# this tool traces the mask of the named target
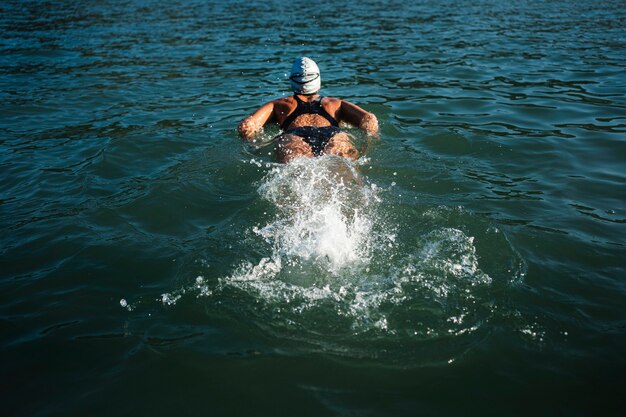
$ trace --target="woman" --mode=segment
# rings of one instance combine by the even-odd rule
[[[339,123],[343,122],[359,127],[369,135],[378,136],[378,121],[374,115],[347,101],[335,98],[323,97],[318,94],[321,84],[319,68],[314,61],[306,57],[301,57],[296,59],[292,67],[290,81],[294,95],[274,100],[262,106],[251,115],[241,122],[238,129],[240,135],[247,140],[253,140],[256,134],[261,131],[265,124],[274,122],[279,124],[283,133],[277,137],[277,160],[285,163],[302,156],[311,157],[326,154],[332,154],[357,160],[359,154],[348,134],[340,130]]]

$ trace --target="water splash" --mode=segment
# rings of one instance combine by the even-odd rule
[[[321,158],[311,159],[302,158],[290,164],[272,169],[259,189],[261,196],[273,204],[277,210],[276,218],[265,226],[253,228],[255,232],[273,246],[274,257],[286,257],[290,259],[309,260],[322,263],[327,271],[335,275],[348,266],[360,263],[367,263],[370,257],[373,243],[376,239],[374,228],[374,191],[365,185],[361,176],[354,165],[345,159],[332,156],[326,156]]]
[[[259,195],[269,205],[263,212],[262,220],[247,231],[244,246],[254,250],[257,259],[242,260],[229,274],[217,277],[197,276],[193,286],[163,294],[160,300],[163,305],[174,305],[187,293],[213,300],[221,315],[227,312],[280,339],[290,339],[340,354],[380,357],[384,352],[394,359],[436,351],[442,357],[429,359],[452,363],[470,342],[459,341],[475,338],[499,309],[499,301],[495,295],[502,284],[509,285],[523,275],[523,264],[502,233],[487,220],[459,208],[429,207],[401,211],[387,202],[386,188],[372,183],[360,173],[361,166],[342,158],[326,156],[312,159],[303,158],[286,165],[270,165],[258,188]],[[498,257],[489,256],[490,262],[481,261],[496,246]],[[452,346],[448,349],[427,349],[428,344]]]
[[[445,309],[448,304],[461,307],[447,309],[440,319],[458,327],[469,314],[464,304],[472,304],[474,295],[472,287],[489,286],[493,278],[480,269],[474,238],[453,227],[438,227],[426,233],[413,245],[399,249],[396,228],[381,213],[383,188],[368,183],[354,164],[342,158],[329,156],[315,159],[300,159],[291,164],[274,167],[264,178],[258,193],[276,209],[275,215],[267,224],[254,226],[253,231],[270,248],[269,255],[261,258],[257,263],[244,262],[229,276],[220,278],[220,286],[238,288],[273,307],[296,314],[324,309],[328,313],[343,319],[344,330],[352,334],[372,331],[407,332],[406,324],[394,323],[394,311],[426,304],[423,299],[434,300],[435,306],[430,305],[424,309]],[[423,214],[432,218],[432,209]]]

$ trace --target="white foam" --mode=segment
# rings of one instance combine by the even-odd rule
[[[460,230],[452,228],[444,228],[433,231],[424,237],[425,243],[419,255],[425,264],[430,265],[449,275],[458,279],[463,279],[475,283],[490,284],[492,281],[491,277],[480,270],[473,237],[468,237]]]
[[[175,305],[176,303],[182,296],[181,294],[167,293],[165,293],[161,295],[160,301],[165,305],[172,306],[170,305]]]
[[[242,292],[252,315],[260,314],[262,326],[280,332],[300,328],[297,338],[306,334],[361,335],[383,334],[421,339],[467,335],[478,331],[492,310],[491,302],[485,302],[486,289],[494,280],[481,269],[474,237],[468,234],[467,229],[448,219],[450,213],[464,213],[462,208],[437,207],[422,213],[431,229],[417,231],[417,236],[407,236],[414,231],[393,224],[383,211],[386,193],[395,192],[370,182],[360,174],[366,164],[362,161],[352,162],[332,155],[316,158],[302,158],[285,165],[272,164],[259,184],[258,193],[270,206],[263,208],[260,222],[250,229],[246,239],[258,257],[253,260],[242,260],[228,275],[217,278],[218,284],[212,286],[201,276],[197,277],[193,292],[199,296],[218,297],[233,290]],[[175,292],[162,295],[161,301],[167,305],[175,304],[181,294]],[[234,309],[242,308],[237,294]]]
[[[320,262],[329,272],[337,274],[346,266],[367,261],[371,250],[373,224],[371,207],[374,201],[372,190],[364,185],[364,181],[353,164],[345,159],[332,156],[325,156],[316,159],[301,158],[289,164],[274,168],[266,177],[259,189],[261,196],[274,204],[277,209],[276,217],[263,227],[258,227],[253,230],[272,245],[275,258],[283,257]]]
[[[384,189],[366,182],[358,170],[359,165],[339,157],[326,156],[312,159],[302,158],[286,165],[275,165],[262,180],[258,190],[259,194],[273,206],[266,223],[252,228],[253,233],[268,245],[269,254],[256,262],[244,262],[229,276],[220,279],[220,285],[239,288],[268,304],[279,306],[286,320],[293,322],[292,314],[300,315],[321,308],[349,321],[352,333],[373,331],[395,333],[402,328],[387,316],[394,306],[416,303],[421,305],[425,296],[442,307],[452,294],[455,300],[472,298],[471,286],[491,284],[491,278],[480,270],[473,238],[454,228],[435,229],[419,238],[417,246],[404,257],[395,256],[399,244],[393,227],[381,221],[378,211]],[[465,308],[452,307],[448,315],[443,314],[443,333],[464,331],[474,323],[466,323],[470,301]],[[424,326],[418,333],[428,333],[430,327]],[[423,307],[433,310],[431,305]]]

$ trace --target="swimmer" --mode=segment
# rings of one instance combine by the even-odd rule
[[[346,158],[357,159],[359,154],[352,141],[350,135],[339,128],[339,123],[343,122],[358,127],[368,135],[378,137],[378,121],[374,115],[347,101],[336,98],[323,97],[318,94],[321,84],[319,68],[314,61],[306,57],[300,57],[294,61],[289,82],[295,95],[274,100],[262,106],[239,124],[238,131],[241,137],[251,142],[267,123],[277,123],[283,132],[277,137],[276,157],[278,161],[286,163],[300,157],[312,157],[327,154],[339,155]]]

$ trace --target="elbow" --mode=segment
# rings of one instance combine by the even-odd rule
[[[374,114],[367,112],[362,118],[359,125],[360,128],[370,135],[374,135],[378,134],[378,120]]]

